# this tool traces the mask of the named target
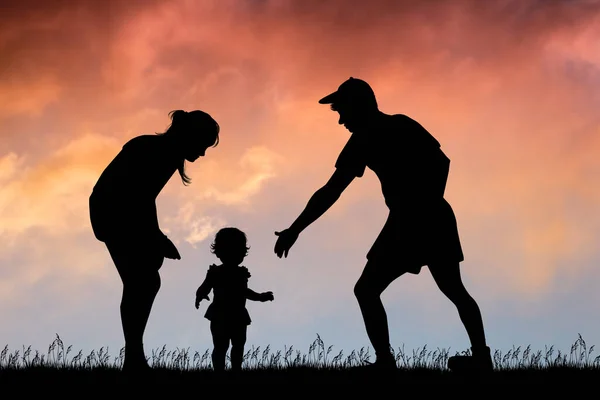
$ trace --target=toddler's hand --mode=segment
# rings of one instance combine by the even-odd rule
[[[263,302],[268,301],[273,301],[274,299],[273,293],[270,291],[268,292],[266,292],[262,293],[262,300]]]

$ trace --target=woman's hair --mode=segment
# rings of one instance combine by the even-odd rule
[[[249,246],[247,246],[247,238],[244,232],[234,227],[226,227],[218,231],[213,242],[210,247],[212,253],[220,258],[229,251],[239,249],[244,249],[244,255],[248,255]]]
[[[192,131],[196,131],[196,134],[205,136],[206,142],[212,147],[216,147],[219,142],[219,136],[220,128],[218,123],[208,114],[200,110],[196,110],[188,112],[183,110],[172,110],[168,115],[172,122],[165,132],[157,133],[157,135],[175,135],[183,133],[188,134]],[[185,158],[182,157],[178,170],[184,184],[186,185],[192,182],[185,172]]]

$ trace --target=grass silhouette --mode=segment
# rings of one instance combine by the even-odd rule
[[[346,355],[341,351],[335,353],[332,346],[326,346],[318,334],[316,340],[309,346],[307,354],[286,345],[283,350],[272,351],[269,345],[263,349],[253,346],[245,353],[242,372],[233,376],[231,370],[219,375],[213,372],[211,366],[210,348],[203,352],[192,352],[188,349],[167,350],[166,346],[153,350],[148,358],[149,363],[153,368],[153,383],[187,384],[235,382],[244,383],[350,383],[371,382],[375,379],[396,379],[405,383],[449,383],[464,384],[464,380],[472,377],[450,372],[446,366],[450,351],[442,349],[431,350],[425,346],[408,353],[403,347],[393,351],[399,370],[386,375],[363,367],[374,360],[367,347]],[[85,355],[80,351],[73,355],[72,346],[65,346],[58,333],[45,354],[29,347],[12,351],[6,345],[0,354],[0,383],[21,385],[25,383],[43,384],[80,383],[107,385],[130,382],[121,372],[124,352],[122,348],[117,356],[110,356],[106,347]],[[600,355],[594,356],[594,346],[588,346],[580,334],[569,353],[564,353],[551,346],[535,351],[530,347],[514,347],[505,353],[495,349],[493,356],[495,370],[492,374],[478,378],[497,383],[537,383],[548,380],[554,383],[579,381],[590,383],[600,378]],[[470,354],[466,351],[455,354]]]

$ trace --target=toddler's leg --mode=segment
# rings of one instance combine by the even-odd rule
[[[247,326],[245,325],[234,326],[231,338],[232,345],[231,354],[231,358],[232,370],[240,371],[243,361],[244,346],[245,346],[247,335]]]
[[[226,355],[229,345],[229,338],[227,332],[222,324],[211,321],[211,325],[210,325],[213,341],[212,363],[214,371],[223,371],[225,368],[225,363]]]

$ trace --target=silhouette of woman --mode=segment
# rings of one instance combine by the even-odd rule
[[[191,182],[184,169],[186,160],[192,162],[205,155],[206,149],[218,145],[220,126],[210,115],[200,110],[190,111],[176,110],[170,112],[171,124],[164,133],[140,135],[127,142],[119,153],[105,169],[95,185],[89,200],[90,219],[95,237],[106,245],[123,283],[123,290],[120,311],[125,344],[125,356],[123,370],[149,369],[143,349],[143,336],[153,303],[161,284],[159,272],[165,258],[180,259],[178,250],[168,237],[159,228],[156,205],[156,197],[177,169],[185,186]]]

